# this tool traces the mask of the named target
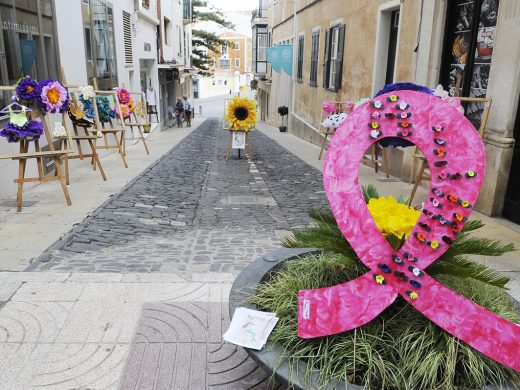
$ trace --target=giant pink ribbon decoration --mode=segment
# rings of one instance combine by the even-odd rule
[[[520,371],[520,326],[510,322],[483,308],[449,289],[422,271],[445,252],[463,226],[476,200],[484,178],[486,157],[483,143],[471,123],[451,106],[435,96],[415,91],[398,91],[379,96],[355,110],[336,131],[325,159],[323,172],[325,189],[339,227],[361,260],[369,269],[368,273],[354,280],[332,287],[299,291],[299,336],[305,338],[319,337],[347,331],[368,323],[392,303],[399,294],[421,313],[442,328],[484,354],[507,366]],[[431,184],[423,212],[410,236],[399,250],[394,250],[379,231],[366,206],[358,184],[359,166],[365,152],[376,140],[389,136],[405,138],[415,143],[424,154],[430,166]]]

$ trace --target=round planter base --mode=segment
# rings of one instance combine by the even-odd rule
[[[318,249],[308,248],[287,249],[282,248],[270,252],[254,261],[241,271],[233,283],[229,298],[229,314],[231,319],[236,308],[245,307],[255,310],[260,310],[257,306],[246,302],[248,296],[254,293],[258,285],[269,280],[271,276],[286,261],[295,259],[303,255],[322,252]],[[265,348],[259,351],[247,348],[243,348],[246,352],[258,365],[267,371],[273,373],[277,381],[281,384],[299,390],[318,389],[318,374],[314,371],[307,380],[303,381],[307,365],[304,361],[300,360],[296,371],[293,367],[289,368],[289,364],[282,357],[285,350],[280,344],[268,342]],[[325,389],[329,390],[340,389],[362,390],[363,388],[345,381],[332,381]],[[482,390],[498,390],[497,386],[487,386]],[[506,387],[506,389],[515,389],[515,387]]]

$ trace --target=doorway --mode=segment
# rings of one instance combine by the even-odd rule
[[[504,217],[505,217],[516,223],[520,223],[520,179],[519,181],[520,173],[520,96],[518,105],[513,134],[515,140],[511,165],[509,176],[509,180],[506,195],[503,212]]]
[[[388,57],[386,71],[385,84],[389,84],[393,83],[397,48],[397,42],[399,26],[399,18],[400,14],[399,9],[391,12],[391,22],[389,34]]]
[[[378,13],[376,39],[374,54],[374,65],[372,83],[372,96],[387,84],[395,82],[396,65],[398,58],[398,51],[399,45],[401,0],[391,0],[379,6]]]

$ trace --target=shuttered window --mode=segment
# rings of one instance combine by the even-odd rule
[[[123,11],[123,23],[124,43],[125,65],[133,65],[132,37],[131,19],[131,15],[127,12]]]
[[[326,31],[324,65],[323,82],[323,87],[333,91],[338,91],[341,87],[344,46],[345,34],[345,25],[337,25]]]
[[[317,70],[318,64],[319,42],[319,30],[312,33],[311,53],[311,57],[310,80],[310,85],[316,87],[317,85]]]
[[[303,35],[298,37],[298,48],[297,69],[297,82],[301,83],[303,79],[303,63],[304,43],[304,37]]]

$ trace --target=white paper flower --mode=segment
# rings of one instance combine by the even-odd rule
[[[65,128],[61,122],[55,122],[54,130],[53,132],[53,136],[57,138],[64,137],[68,136],[67,135]]]
[[[97,137],[100,138],[102,137],[102,133],[99,129],[96,134]]]
[[[95,97],[94,89],[92,86],[88,85],[86,86],[80,86],[78,89],[79,93],[82,95],[84,99],[90,99],[94,97]]]
[[[341,113],[337,114],[334,114],[330,115],[322,122],[322,126],[326,128],[330,128],[337,129],[343,122],[346,119],[347,115],[346,113]]]
[[[435,89],[433,93],[433,95],[439,97],[444,100],[448,98],[449,96],[449,92],[444,90],[441,84],[439,84]]]
[[[370,132],[370,136],[371,138],[375,138],[379,137],[380,133],[381,132],[377,130],[373,130],[371,131]]]

